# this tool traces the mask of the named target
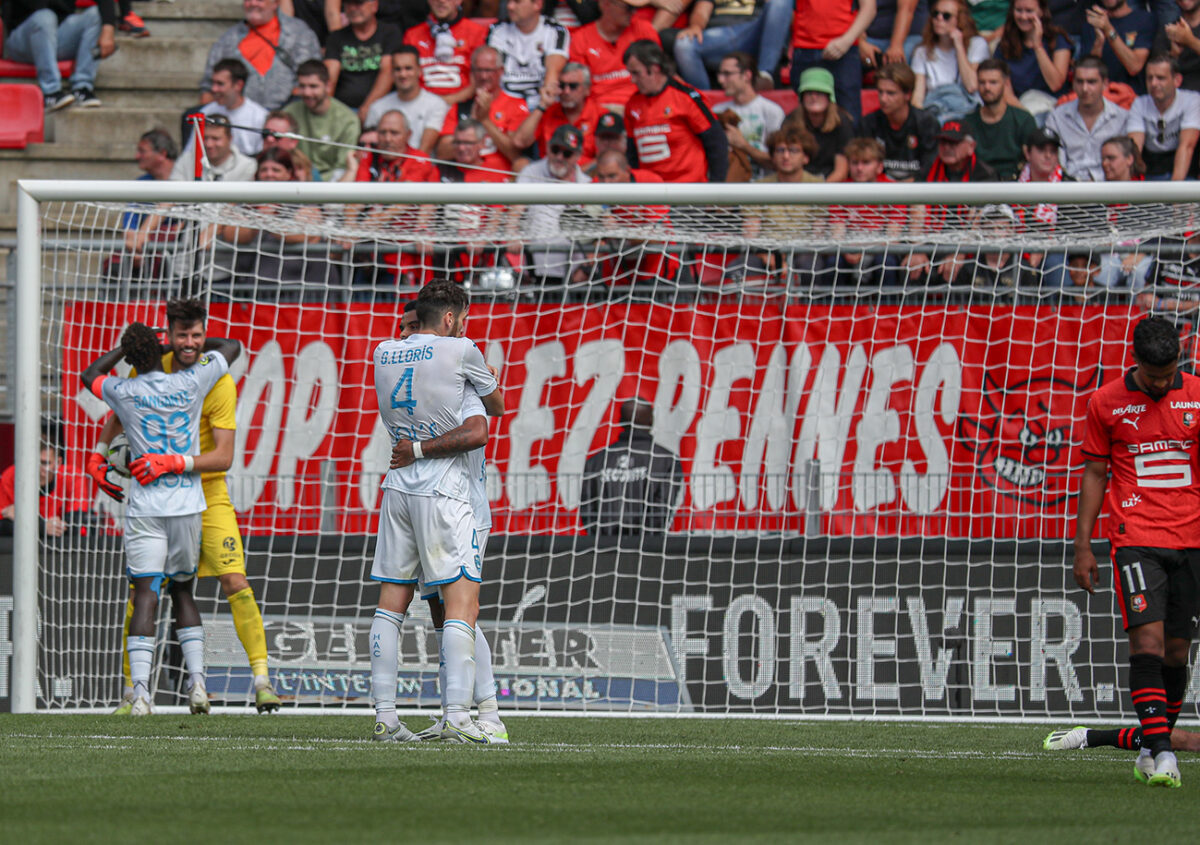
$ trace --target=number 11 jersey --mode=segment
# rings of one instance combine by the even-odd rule
[[[1180,372],[1166,395],[1156,401],[1138,388],[1131,371],[1103,386],[1089,400],[1082,453],[1087,460],[1108,462],[1111,474],[1107,490],[1108,538],[1114,547],[1140,546],[1170,549],[1200,548],[1200,461],[1197,444],[1200,433],[1200,378]]]

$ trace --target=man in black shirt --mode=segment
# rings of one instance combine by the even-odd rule
[[[937,152],[938,123],[933,115],[919,108],[911,106],[912,93],[915,86],[915,73],[906,65],[892,63],[876,71],[876,81],[881,110],[867,115],[861,121],[858,134],[865,137],[872,137],[882,143],[885,150],[884,169],[887,176],[895,181],[908,182],[921,181],[932,165]]]
[[[677,456],[654,441],[651,432],[653,421],[652,405],[642,400],[630,398],[621,405],[621,421],[625,429],[615,441],[589,457],[585,464],[581,492],[580,519],[588,535],[613,535],[664,534],[669,529],[683,486],[681,462]]]
[[[378,0],[343,0],[343,10],[350,25],[330,33],[326,42],[325,63],[329,70],[335,98],[358,112],[360,120],[364,122],[371,102],[389,93],[392,87],[392,55],[403,42],[400,30],[392,24],[377,21]]]

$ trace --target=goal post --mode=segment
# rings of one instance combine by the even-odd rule
[[[501,374],[510,412],[490,429],[487,487],[494,523],[485,558],[481,625],[490,638],[503,707],[532,712],[1110,720],[1133,717],[1122,693],[1124,641],[1109,592],[1088,601],[1071,586],[1068,552],[1086,397],[1126,366],[1132,326],[1148,306],[1171,313],[1193,344],[1200,291],[1200,188],[1193,183],[1088,184],[726,185],[188,183],[20,181],[15,312],[16,511],[36,514],[43,421],[54,420],[77,466],[105,411],[78,389],[78,370],[110,347],[131,319],[161,325],[168,296],[197,295],[209,306],[211,332],[241,339],[236,451],[229,488],[246,541],[248,572],[266,622],[272,674],[288,706],[351,710],[369,705],[365,638],[375,594],[368,582],[377,492],[391,446],[377,423],[369,360],[374,343],[398,333],[401,302],[435,274],[462,280],[473,292],[468,331]],[[124,585],[117,508],[91,487],[86,520],[60,537],[43,536],[36,519],[14,523],[11,703],[13,711],[103,709],[118,698]],[[200,583],[211,691],[220,703],[243,706],[250,678],[226,605],[207,578]],[[437,653],[424,611],[415,605],[402,639],[400,704],[422,708],[436,703]],[[633,429],[639,407],[653,413],[647,433],[665,469],[588,460]],[[161,217],[160,237],[129,248],[125,213]],[[605,491],[654,475],[657,499],[605,501]],[[160,703],[183,703],[168,671],[155,676]]]

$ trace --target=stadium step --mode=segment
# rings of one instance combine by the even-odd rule
[[[142,39],[122,39],[118,50],[101,63],[97,89],[103,90],[102,74],[106,73],[123,72],[139,72],[148,77],[159,71],[192,69],[198,86],[212,42],[210,38],[167,38],[151,37]]]
[[[178,136],[179,118],[179,108],[113,108],[105,101],[104,107],[97,109],[82,109],[70,108],[49,116],[47,123],[46,138],[54,143],[77,143],[82,138],[93,144],[123,148],[125,160],[132,163],[138,137],[144,132],[157,126],[163,126],[171,130],[173,135]]]

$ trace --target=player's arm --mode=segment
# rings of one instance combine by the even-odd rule
[[[214,445],[213,449],[203,452],[195,458],[195,470],[203,472],[223,472],[229,470],[233,462],[236,430],[220,428],[213,426],[211,430]]]
[[[1086,460],[1082,475],[1077,510],[1074,543],[1074,576],[1077,584],[1089,593],[1094,593],[1094,588],[1099,582],[1099,571],[1096,559],[1091,547],[1091,540],[1095,525],[1101,509],[1107,483],[1108,469],[1106,460]]]
[[[414,444],[414,441],[400,440],[394,446],[389,467],[393,469],[405,467],[421,459],[449,457],[461,453],[472,451],[486,445],[488,437],[487,419],[477,414],[466,419],[462,424],[440,436]]]
[[[102,399],[101,386],[103,380],[123,357],[123,353],[120,346],[104,354],[90,364],[80,375],[85,388],[98,397]]]
[[[242,349],[241,342],[235,339],[207,337],[205,345],[204,352],[210,352],[215,351],[220,353],[225,360],[227,364],[232,364],[240,354]]]

